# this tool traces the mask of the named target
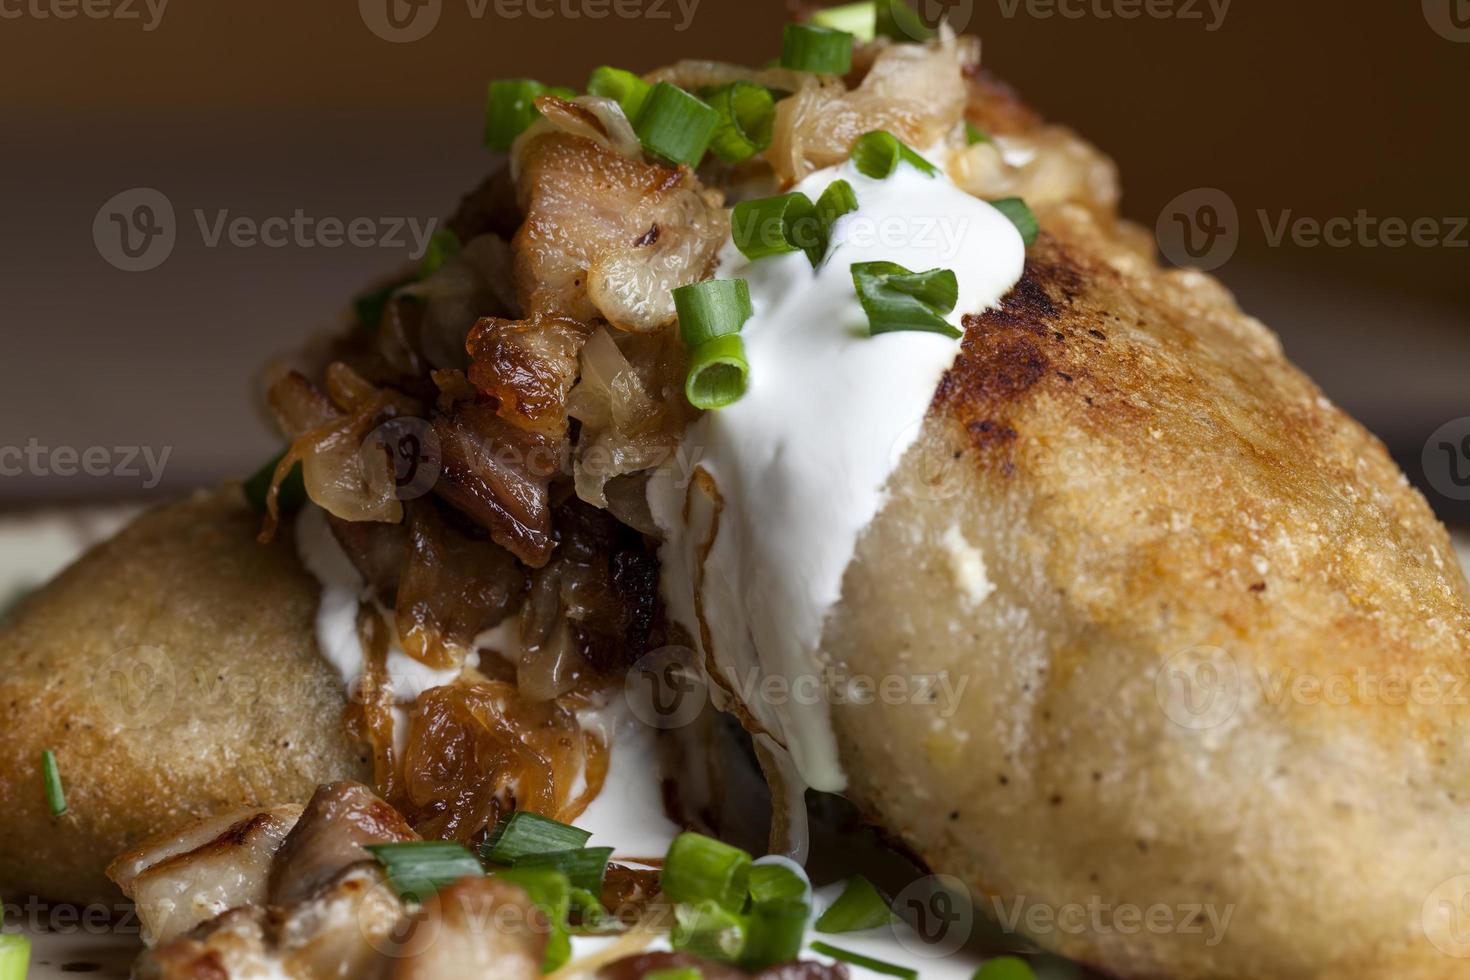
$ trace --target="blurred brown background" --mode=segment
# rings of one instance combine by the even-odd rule
[[[0,0],[0,107],[5,131],[3,205],[5,347],[0,447],[106,447],[169,451],[160,486],[126,474],[60,476],[30,464],[0,477],[0,507],[171,492],[253,469],[276,442],[249,404],[251,377],[263,360],[327,325],[366,280],[405,263],[409,245],[209,245],[210,225],[242,216],[370,219],[380,238],[398,218],[423,222],[446,212],[492,161],[478,143],[485,81],[515,75],[578,86],[598,63],[645,68],[682,56],[760,62],[776,53],[786,5],[768,0],[392,0],[411,40],[394,42],[383,0]],[[1470,412],[1470,199],[1463,95],[1470,90],[1470,0],[1397,0],[1393,3],[1239,0],[947,0],[951,16],[985,39],[985,62],[1050,117],[1071,124],[1120,161],[1128,215],[1152,228],[1170,202],[1197,188],[1220,188],[1238,210],[1238,251],[1218,272],[1286,340],[1290,353],[1338,400],[1387,440],[1415,480],[1429,433]],[[147,272],[121,272],[100,253],[93,224],[105,202],[133,188],[156,188],[177,214],[177,240],[166,261]],[[1273,245],[1268,225],[1286,218],[1429,221],[1439,244],[1382,245],[1376,224],[1359,225],[1343,248],[1288,239]],[[1463,505],[1431,489],[1431,500],[1448,513]]]

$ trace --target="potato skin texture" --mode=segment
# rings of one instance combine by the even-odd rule
[[[123,901],[102,871],[121,851],[160,830],[227,809],[306,800],[319,782],[371,778],[371,767],[343,730],[345,696],[340,680],[318,652],[313,628],[319,587],[298,562],[288,527],[269,546],[256,543],[259,520],[233,485],[146,513],[110,541],[95,548],[16,609],[0,631],[0,704],[7,721],[0,745],[0,798],[7,802],[0,828],[0,886],[9,901],[25,895],[76,903]],[[57,754],[68,810],[58,818],[49,813],[41,772],[41,754],[47,748]]]
[[[1161,271],[1075,207],[1048,210],[1023,280],[1001,308],[969,319],[961,356],[934,398],[919,443],[901,463],[884,510],[865,533],[824,636],[824,657],[849,674],[908,677],[944,671],[964,690],[956,703],[837,705],[832,714],[854,798],[938,871],[963,877],[986,912],[1102,902],[1233,909],[1223,937],[1115,926],[1034,930],[1038,943],[1122,978],[1409,980],[1470,976],[1470,962],[1437,949],[1449,930],[1435,897],[1458,903],[1470,885],[1440,887],[1470,870],[1469,627],[1466,583],[1446,532],[1379,443],[1286,361],[1276,338],[1203,273]],[[952,528],[981,553],[995,591],[977,603],[952,568]],[[1427,696],[1388,689],[1294,687],[1301,677],[1319,681],[1366,676],[1439,679]],[[1224,673],[1194,673],[1207,656]]]

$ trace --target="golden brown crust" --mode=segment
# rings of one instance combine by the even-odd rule
[[[25,603],[0,630],[0,703],[8,723],[0,748],[0,798],[7,801],[6,819],[0,822],[0,886],[7,892],[78,902],[119,900],[102,871],[114,856],[161,828],[232,808],[306,799],[319,781],[368,776],[368,766],[342,731],[344,696],[340,681],[318,654],[313,633],[318,586],[299,565],[289,533],[267,547],[254,542],[258,521],[235,487],[151,512],[85,557]],[[44,749],[56,751],[69,810],[58,819],[49,815],[39,763]]]

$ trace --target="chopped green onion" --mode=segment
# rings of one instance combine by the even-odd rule
[[[1015,956],[1002,956],[987,961],[974,973],[973,980],[1035,980],[1036,974],[1027,962]]]
[[[1022,198],[1007,198],[990,202],[992,206],[1001,211],[1016,227],[1028,247],[1035,243],[1039,235],[1039,225],[1034,214]]]
[[[610,98],[616,101],[630,121],[636,119],[651,89],[651,85],[633,72],[608,66],[603,66],[594,70],[587,84],[589,94]]]
[[[770,146],[775,116],[775,99],[770,90],[763,86],[747,81],[738,81],[716,89],[709,97],[709,104],[719,113],[720,123],[713,136],[710,149],[718,158],[727,163],[736,164],[746,161]]]
[[[661,885],[664,892],[672,901],[683,903],[715,902],[735,913],[744,908],[752,858],[744,851],[715,839],[687,831],[676,838],[667,852],[661,876]]]
[[[532,904],[546,916],[550,931],[542,965],[542,973],[549,973],[564,965],[571,958],[571,941],[567,923],[571,905],[572,888],[565,875],[552,870],[515,868],[496,872],[495,877],[521,887],[527,894]]]
[[[851,3],[823,9],[812,14],[808,19],[809,23],[819,26],[850,33],[859,41],[866,42],[874,40],[876,35],[877,13],[877,6],[873,0],[865,0],[865,2]]]
[[[885,179],[893,174],[901,162],[906,162],[930,177],[939,174],[938,168],[905,144],[890,132],[878,130],[867,133],[858,139],[852,149],[851,158],[859,172],[873,179]]]
[[[977,144],[990,142],[991,138],[988,134],[968,122],[966,124],[966,136],[967,144],[972,146]]]
[[[957,338],[963,335],[942,317],[956,306],[958,290],[957,279],[952,271],[936,269],[916,274],[892,262],[854,263],[852,273],[858,297],[869,319],[870,334],[904,331],[934,332]]]
[[[6,933],[0,933],[0,980],[25,980],[27,973],[31,949],[31,943],[25,935]]]
[[[810,947],[813,951],[827,956],[833,959],[880,973],[909,980],[917,980],[918,972],[912,969],[895,965],[821,942],[813,942]]]
[[[488,89],[485,136],[485,145],[492,150],[507,151],[518,136],[533,124],[539,116],[534,101],[548,92],[547,87],[533,80],[518,79],[491,82]]]
[[[876,0],[877,4],[875,27],[876,33],[896,41],[921,43],[932,39],[936,32],[924,22],[915,9],[905,0]]]
[[[672,293],[680,326],[680,336],[687,348],[693,349],[713,338],[738,333],[753,314],[748,284],[745,279],[708,280],[677,288]]]
[[[287,452],[282,451],[244,482],[242,489],[251,506],[259,513],[266,514],[268,491],[274,480],[274,473]],[[302,463],[297,462],[282,482],[278,492],[277,504],[279,513],[294,512],[304,505],[307,499]]]
[[[748,389],[749,366],[742,338],[737,335],[726,335],[708,341],[691,351],[685,385],[685,395],[691,405],[702,410],[714,410],[724,408],[740,400]]]
[[[712,107],[688,92],[668,82],[659,82],[648,94],[635,124],[636,133],[647,151],[672,163],[697,167],[703,158],[720,123],[720,114]]]
[[[670,934],[670,943],[674,950],[687,952],[703,958],[732,964],[739,959],[745,946],[746,924],[743,917],[714,901],[702,901],[691,904],[678,904],[675,909],[675,921]]]
[[[374,331],[379,329],[388,304],[393,294],[399,289],[416,281],[416,277],[390,283],[381,288],[359,296],[354,302],[354,308],[359,324],[367,330]]]
[[[49,808],[52,816],[60,816],[66,812],[67,807],[56,757],[53,751],[48,749],[42,753],[42,765],[45,790]]]
[[[435,273],[448,261],[458,255],[461,250],[460,238],[451,230],[442,228],[435,231],[430,238],[426,251],[420,262],[419,271],[420,278],[427,278]]]
[[[698,969],[691,967],[682,967],[653,971],[644,975],[643,980],[703,980],[703,975]]]
[[[408,841],[364,846],[385,870],[388,880],[399,896],[409,901],[422,903],[442,888],[464,877],[484,875],[484,870],[477,858],[460,844],[440,841]]]
[[[816,921],[815,928],[820,932],[832,934],[864,930],[888,924],[894,918],[889,905],[867,879],[861,876],[856,876],[849,880],[840,896]]]
[[[808,250],[814,266],[819,265],[829,249],[832,229],[836,221],[843,215],[857,210],[858,204],[856,196],[850,183],[845,180],[837,180],[828,187],[819,198],[815,206],[815,212],[821,240],[816,250]]]
[[[515,859],[514,868],[534,868],[558,871],[566,876],[574,889],[580,889],[594,895],[601,894],[606,867],[613,851],[612,847],[600,847],[531,854]]]
[[[810,883],[786,865],[775,863],[757,864],[752,865],[749,876],[748,887],[752,901],[757,904],[789,899],[806,900]]]
[[[796,959],[800,952],[810,912],[810,905],[801,898],[787,898],[766,902],[756,903],[747,917],[747,935],[745,944],[740,956],[739,965],[748,972],[756,972],[781,963],[787,963]]]
[[[811,250],[817,247],[820,239],[814,205],[805,194],[795,192],[775,197],[743,202],[736,205],[732,214],[731,227],[733,241],[742,253],[751,260],[799,250]]]
[[[582,849],[592,833],[528,811],[514,811],[499,820],[482,847],[481,855],[486,862],[511,866],[526,856]]]
[[[789,24],[784,28],[781,66],[785,68],[828,75],[846,75],[851,69],[855,37],[850,33],[812,24]]]

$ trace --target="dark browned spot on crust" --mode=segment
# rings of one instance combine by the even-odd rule
[[[649,229],[634,242],[634,247],[646,247],[657,243],[661,233],[659,225],[655,222]]]
[[[1254,593],[1265,593],[1267,586],[1265,582],[1258,582],[1250,585],[1250,591]]]

